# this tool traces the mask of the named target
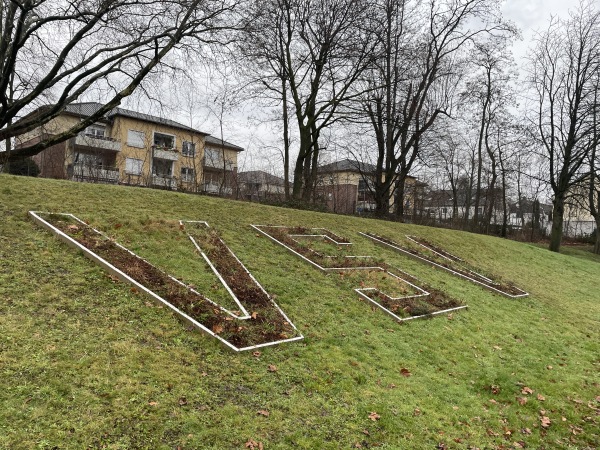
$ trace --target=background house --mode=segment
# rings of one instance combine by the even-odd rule
[[[255,201],[276,200],[280,201],[284,199],[285,195],[285,182],[283,178],[275,176],[263,171],[257,170],[253,171],[239,172],[237,177],[238,181],[239,197],[245,199]]]
[[[90,182],[137,185],[196,192],[207,191],[213,193],[231,194],[237,168],[237,155],[243,148],[214,138],[205,133],[174,121],[121,108],[116,108],[75,137],[47,149],[33,157],[40,169],[40,176]],[[97,103],[78,103],[68,105],[61,115],[46,124],[18,137],[17,147],[26,147],[66,130],[82,119],[91,115],[102,106]],[[215,183],[220,187],[215,191],[212,187]]]
[[[338,213],[348,214],[375,211],[376,205],[373,194],[373,182],[375,178],[376,166],[350,159],[344,159],[321,166],[318,171],[318,192],[328,210]],[[415,214],[422,209],[423,190],[426,184],[419,181],[414,177],[408,175],[405,185],[405,214],[410,216]],[[393,193],[390,198],[389,209],[390,213],[394,211],[395,199]]]

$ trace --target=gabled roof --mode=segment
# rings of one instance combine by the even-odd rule
[[[325,173],[352,172],[365,175],[372,174],[374,175],[376,171],[376,166],[372,164],[349,159],[345,159],[337,161],[319,167],[318,172]],[[428,186],[428,184],[420,181],[415,177],[408,175],[405,178],[415,180],[415,186],[422,187]]]
[[[142,113],[118,107],[110,111],[105,116],[105,120],[109,120],[117,116],[127,117],[183,130],[203,135],[208,137],[208,133],[203,132],[169,119]],[[96,102],[85,102],[83,103],[73,103],[66,106],[65,113],[84,117],[86,117],[93,114],[104,105]]]
[[[369,173],[374,173],[376,169],[376,166],[371,164],[349,159],[345,159],[337,161],[319,167],[319,172],[325,173],[346,172],[352,172],[368,174]]]
[[[242,151],[245,149],[244,148],[212,136],[208,135],[205,138],[205,144],[218,147],[224,147],[233,150],[238,151]]]

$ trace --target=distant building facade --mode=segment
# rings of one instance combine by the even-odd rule
[[[121,108],[116,108],[74,137],[41,152],[33,157],[40,169],[40,176],[86,182],[136,185],[194,192],[203,192],[225,195],[232,195],[237,169],[237,156],[244,148],[215,138],[205,133],[174,121]],[[69,105],[58,117],[26,134],[16,137],[16,148],[27,147],[68,129],[84,118],[88,117],[102,106],[98,103],[77,103]]]
[[[237,177],[239,194],[240,198],[252,201],[282,201],[285,197],[285,182],[283,178],[276,176],[264,171],[257,170],[251,171],[239,172]]]
[[[376,166],[350,159],[342,159],[319,167],[318,174],[318,183],[317,187],[319,194],[328,210],[338,213],[349,214],[375,211],[376,205],[373,192],[373,182],[375,178]],[[405,186],[405,215],[413,215],[416,210],[422,207],[423,190],[426,185],[413,176],[407,176]],[[395,208],[395,195],[391,194],[389,204],[389,213],[393,212]]]

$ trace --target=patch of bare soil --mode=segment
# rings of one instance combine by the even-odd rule
[[[465,261],[447,252],[443,249],[423,239],[411,236],[412,239],[433,251],[455,262],[455,264],[445,259],[433,259],[427,255],[412,248],[403,246],[387,238],[370,233],[365,233],[369,236],[421,258],[432,264],[435,264],[449,270],[457,273],[474,280],[486,286],[497,290],[509,295],[514,296],[526,294],[526,292],[518,288],[509,282],[495,281],[489,281],[500,278],[493,275],[487,277],[482,275],[475,270],[467,269],[459,265]]]
[[[50,215],[44,218],[53,225],[102,258],[164,299],[238,348],[250,346],[289,338],[296,334],[295,330],[283,317],[265,293],[260,289],[217,235],[207,236],[207,240],[200,240],[199,244],[210,243],[210,258],[234,293],[251,314],[253,318],[246,320],[237,320],[210,303],[205,296],[196,293],[178,283],[160,270],[89,227],[64,216]]]
[[[394,274],[406,281],[419,286],[431,295],[416,298],[394,299],[380,291],[362,291],[362,293],[389,310],[402,316],[418,316],[430,314],[447,309],[463,306],[461,302],[450,297],[443,292],[428,287],[411,275],[401,272],[385,263],[376,261],[370,258],[365,259],[359,258],[346,258],[337,265],[331,266],[327,258],[312,251],[309,247],[303,246],[289,236],[291,234],[299,234],[308,229],[297,227],[264,227],[260,229],[276,240],[323,267],[331,267],[352,269],[377,266],[384,270]],[[342,238],[345,243],[351,243],[347,239],[336,236],[337,240]]]

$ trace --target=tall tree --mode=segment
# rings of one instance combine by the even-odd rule
[[[170,0],[158,2],[151,0],[115,0],[111,1],[75,0],[54,1],[46,0],[0,0],[0,141],[6,141],[46,124],[61,113],[68,104],[97,89],[103,93],[104,106],[84,120],[64,131],[25,148],[2,152],[0,156],[9,161],[31,156],[74,135],[97,120],[131,94],[171,51],[185,43],[214,42],[223,29],[235,27],[237,23],[232,16],[237,0]]]
[[[552,18],[547,31],[538,36],[536,46],[530,57],[531,63],[529,81],[532,87],[537,106],[534,120],[537,130],[537,137],[547,159],[549,170],[549,180],[553,195],[553,206],[552,225],[549,248],[553,251],[559,252],[562,238],[565,201],[571,188],[582,180],[585,165],[592,149],[594,129],[593,114],[596,108],[594,104],[595,80],[600,69],[600,10],[590,1],[584,1],[568,20]]]
[[[390,196],[395,195],[396,214],[400,217],[404,214],[404,190],[405,180],[419,155],[424,134],[428,132],[440,116],[449,115],[453,104],[454,91],[460,76],[460,53],[479,36],[505,32],[511,28],[499,19],[498,8],[499,2],[492,0],[431,0],[426,3],[406,0],[379,0],[374,3],[376,10],[373,20],[377,38],[377,58],[370,67],[367,83],[373,87],[363,99],[363,108],[375,134],[377,146],[377,171],[374,189],[378,212],[382,214],[388,211]]]
[[[278,92],[283,105],[289,101],[299,139],[298,154],[294,165],[293,198],[307,200],[311,199],[317,179],[318,160],[321,150],[319,139],[325,129],[338,121],[341,107],[355,95],[351,88],[362,73],[366,64],[372,54],[364,24],[367,18],[368,4],[366,0],[264,0],[257,3],[258,18],[246,44],[252,48],[247,52],[256,58],[256,67],[264,68],[258,76],[269,84],[272,92]],[[257,51],[252,47],[263,46]]]

